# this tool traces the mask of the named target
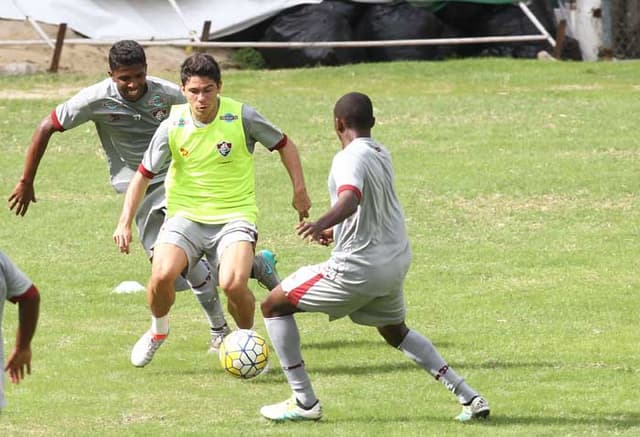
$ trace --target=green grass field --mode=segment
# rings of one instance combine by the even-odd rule
[[[415,259],[406,283],[409,325],[428,336],[451,365],[490,400],[493,415],[489,422],[462,426],[451,419],[460,410],[452,395],[398,352],[385,345],[374,330],[316,315],[298,315],[306,364],[326,413],[319,423],[270,424],[258,416],[260,405],[285,399],[290,393],[274,354],[271,372],[247,383],[226,376],[214,358],[205,354],[209,331],[195,299],[189,292],[179,294],[172,312],[172,334],[150,365],[140,370],[129,365],[129,350],[150,321],[143,294],[115,295],[111,290],[122,280],[147,281],[149,266],[139,245],[130,256],[121,255],[111,240],[123,199],[108,186],[107,170],[92,124],[53,137],[35,182],[38,201],[23,219],[13,216],[5,206],[0,210],[0,246],[39,286],[42,296],[41,321],[33,345],[33,374],[20,385],[6,388],[9,405],[0,416],[0,436],[122,435],[489,436],[639,435],[640,431],[639,278],[640,166],[640,62],[582,63],[486,59],[439,62],[374,64],[314,69],[223,73],[224,93],[253,105],[287,132],[300,148],[315,218],[328,207],[326,180],[331,159],[339,146],[331,125],[333,102],[348,90],[367,92],[374,101],[377,123],[374,136],[389,147],[394,157],[398,192],[405,209]],[[49,75],[23,78],[0,77],[0,192],[5,201],[21,174],[26,149],[36,124],[63,98],[100,77]],[[278,253],[281,275],[326,258],[329,250],[297,239],[288,178],[277,156],[260,150],[257,157],[260,243]],[[13,345],[17,311],[13,305],[5,306],[5,354]],[[263,321],[257,316],[256,329],[265,334]],[[266,292],[254,285],[259,300]]]

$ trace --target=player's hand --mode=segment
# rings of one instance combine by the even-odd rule
[[[113,235],[113,239],[115,243],[119,248],[121,253],[129,254],[129,248],[132,238],[131,228],[128,226],[119,223]]]
[[[299,217],[299,222],[302,222],[303,219],[309,217],[309,211],[311,207],[311,201],[305,189],[304,191],[294,193],[292,204],[293,208],[298,211]]]
[[[30,348],[23,348],[19,349],[15,348],[9,358],[5,367],[5,371],[8,372],[11,383],[18,384],[25,376],[25,370],[27,374],[31,374],[31,360],[32,354]]]
[[[26,213],[31,202],[37,203],[33,183],[21,180],[15,187],[8,200],[10,210],[15,210],[16,215],[24,216]]]
[[[296,225],[297,234],[304,239],[311,239],[312,241],[316,241],[322,244],[322,238],[323,230],[314,222],[310,222],[302,221]]]
[[[323,245],[324,246],[328,246],[333,243],[333,229],[326,229],[321,232],[318,240],[319,244]]]

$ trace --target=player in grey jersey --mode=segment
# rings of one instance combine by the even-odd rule
[[[32,282],[5,254],[0,251],[0,368],[8,372],[11,382],[18,384],[26,375],[31,373],[31,341],[36,329],[39,313],[40,298],[38,290]],[[19,313],[15,345],[7,361],[6,368],[3,363],[4,358],[2,328],[3,313],[5,301],[17,304]],[[4,396],[4,375],[0,373],[0,411],[6,403]]]
[[[266,297],[261,306],[266,328],[292,391],[292,397],[283,402],[262,407],[261,414],[267,418],[276,421],[317,420],[323,416],[321,405],[314,392],[302,358],[299,333],[293,314],[297,312],[323,312],[332,320],[347,316],[355,323],[375,327],[388,344],[401,351],[455,394],[462,406],[462,412],[455,418],[462,421],[488,417],[490,410],[487,401],[466,383],[444,360],[428,339],[405,324],[405,310],[403,283],[411,261],[411,252],[402,209],[395,192],[393,165],[388,151],[370,136],[375,121],[371,102],[367,95],[351,92],[338,100],[334,109],[335,130],[343,148],[334,157],[329,177],[331,209],[314,222],[300,222],[297,233],[304,238],[310,238],[324,245],[336,242],[330,258],[326,263],[303,267],[288,277]]]
[[[114,43],[109,52],[109,78],[83,89],[70,99],[60,105],[40,122],[33,135],[22,176],[9,198],[9,208],[22,216],[26,213],[31,202],[36,202],[34,182],[38,166],[53,133],[71,129],[89,121],[94,123],[108,162],[111,184],[118,193],[125,192],[160,122],[168,116],[172,105],[186,102],[178,86],[171,82],[147,75],[146,57],[143,49],[136,41],[125,40]],[[223,338],[229,331],[217,293],[215,272],[211,272],[205,259],[187,276],[188,285],[182,278],[176,284],[176,290],[182,290],[191,287],[207,317],[211,330],[210,352],[216,352]],[[135,218],[141,242],[149,258],[159,230],[165,218],[165,201],[164,180],[168,166],[168,162],[154,177]],[[275,268],[275,259],[270,251],[257,252],[254,262],[253,276],[270,290],[279,282]]]

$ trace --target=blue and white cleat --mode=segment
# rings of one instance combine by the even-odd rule
[[[294,395],[292,397],[278,404],[268,405],[261,408],[260,413],[266,418],[270,420],[279,422],[288,421],[306,421],[311,420],[316,421],[321,419],[323,413],[321,404],[319,400],[309,409],[302,408],[298,403]]]
[[[258,251],[254,258],[254,262],[252,276],[258,281],[260,285],[266,288],[270,291],[280,284],[280,279],[276,269],[276,265],[277,261],[274,253],[267,249]]]
[[[463,405],[462,412],[454,418],[461,422],[467,422],[471,421],[478,420],[488,419],[490,414],[490,408],[488,402],[481,396],[477,396],[467,405]]]

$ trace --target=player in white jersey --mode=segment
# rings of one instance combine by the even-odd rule
[[[463,407],[456,419],[463,421],[489,417],[489,404],[459,376],[447,364],[427,338],[406,326],[403,283],[411,261],[411,252],[402,209],[395,192],[394,174],[390,153],[370,136],[375,122],[371,101],[365,94],[349,93],[338,99],[334,109],[335,129],[342,147],[333,160],[328,183],[332,207],[315,222],[300,222],[297,234],[325,245],[335,243],[330,259],[321,264],[302,267],[269,293],[261,305],[266,327],[293,394],[290,398],[281,403],[265,406],[261,410],[262,416],[275,421],[318,420],[322,417],[321,405],[313,390],[301,353],[299,332],[293,314],[297,312],[321,312],[329,315],[330,321],[347,315],[357,324],[375,327],[388,344],[400,350],[454,393]]]
[[[70,99],[58,105],[54,111],[43,119],[35,131],[28,151],[23,175],[9,198],[9,207],[21,216],[26,213],[31,202],[36,202],[34,182],[38,166],[53,133],[66,131],[90,121],[94,123],[108,162],[111,184],[118,193],[125,192],[158,126],[168,115],[172,105],[186,102],[178,86],[171,82],[147,75],[146,57],[143,49],[136,41],[124,40],[114,43],[109,52],[109,78],[83,89]],[[192,269],[186,280],[179,278],[175,286],[179,290],[192,288],[209,322],[211,331],[210,352],[216,352],[224,336],[230,332],[217,294],[215,272],[211,272],[205,259],[196,268]],[[135,217],[136,224],[141,242],[149,259],[160,228],[165,218],[165,198],[164,181],[168,166],[168,162],[155,176]],[[255,257],[253,275],[270,290],[279,282],[275,268],[275,259],[270,251],[261,251]]]
[[[38,290],[28,278],[5,254],[0,251],[0,368],[8,372],[11,382],[18,384],[26,375],[31,373],[31,341],[36,329],[39,313],[39,305],[40,299]],[[17,329],[15,345],[5,367],[3,346],[4,342],[2,335],[2,323],[5,300],[18,305],[19,321]],[[0,411],[6,404],[3,384],[4,378],[4,373],[0,378]]]

